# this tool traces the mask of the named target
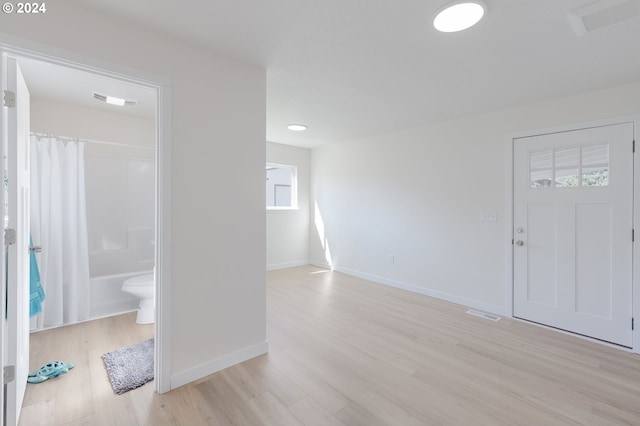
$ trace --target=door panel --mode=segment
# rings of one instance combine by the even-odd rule
[[[515,139],[514,152],[514,316],[630,347],[632,343],[631,323],[632,257],[633,153],[633,123],[615,125]]]
[[[15,379],[7,384],[5,397],[6,401],[5,416],[7,425],[17,425],[26,388],[29,363],[29,251],[29,126],[29,93],[16,60],[12,58],[6,58],[7,90],[16,94],[15,107],[7,107],[7,159],[6,163],[8,180],[6,228],[16,230],[16,243],[6,246],[6,286],[7,290],[6,321],[7,339],[5,364],[15,366]]]
[[[611,205],[601,204],[578,204],[576,208],[576,239],[575,243],[576,261],[576,312],[610,320],[612,316],[612,291],[613,287],[612,278],[612,237],[613,231],[612,222],[613,210]]]
[[[556,262],[557,254],[557,223],[558,219],[557,206],[550,204],[532,204],[528,205],[528,228],[529,239],[528,243],[527,294],[527,300],[531,302],[554,307],[557,306],[557,266]]]

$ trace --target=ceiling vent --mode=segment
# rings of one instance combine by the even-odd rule
[[[569,12],[569,19],[577,35],[580,35],[622,22],[631,19],[636,18],[640,16],[640,1],[636,0],[601,0],[587,6],[579,8]]]
[[[109,96],[94,92],[93,94],[93,98],[100,101],[105,102],[116,105],[125,106],[133,106],[137,104],[138,102],[134,100],[126,100]],[[112,102],[113,99],[123,102],[115,102],[117,103]]]

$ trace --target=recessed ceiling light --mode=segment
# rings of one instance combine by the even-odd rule
[[[306,125],[298,124],[290,124],[286,127],[290,130],[295,131],[303,131],[307,129],[307,127]]]
[[[448,4],[442,8],[440,10],[435,17],[433,23],[434,27],[439,31],[444,32],[455,32],[464,30],[476,24],[482,19],[486,12],[486,4],[480,0],[457,1]]]

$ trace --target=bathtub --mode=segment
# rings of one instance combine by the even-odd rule
[[[153,270],[147,270],[135,272],[98,276],[90,278],[90,306],[89,319],[95,319],[119,314],[136,310],[138,306],[139,299],[121,290],[123,283],[126,279],[145,274],[153,273]]]

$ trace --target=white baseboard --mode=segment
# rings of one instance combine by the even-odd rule
[[[172,390],[189,383],[234,365],[248,360],[268,352],[268,341],[260,343],[218,358],[185,371],[176,374],[171,376],[170,387]]]
[[[282,269],[290,268],[294,267],[310,265],[308,260],[301,260],[303,261],[298,261],[288,262],[276,264],[267,265],[266,268],[267,271]]]
[[[333,268],[330,264],[325,261],[321,260],[310,260],[309,264],[313,266],[315,266],[326,269],[333,270]]]
[[[334,267],[336,271],[385,285],[405,290],[454,303],[468,307],[503,316],[507,315],[505,307],[497,306],[480,302],[476,300],[453,295],[439,291],[426,288],[378,276],[349,269],[350,268]]]

